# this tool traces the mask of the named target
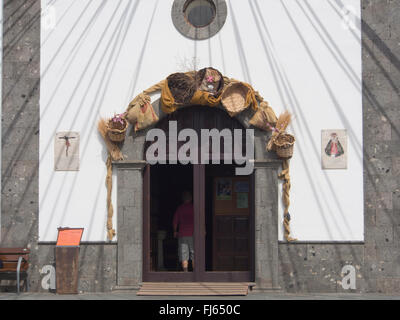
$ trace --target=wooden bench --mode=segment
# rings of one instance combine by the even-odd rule
[[[0,280],[17,280],[17,293],[20,294],[20,280],[25,280],[26,289],[28,292],[29,288],[29,284],[27,280],[27,271],[29,267],[29,256],[30,250],[26,248],[0,248]]]

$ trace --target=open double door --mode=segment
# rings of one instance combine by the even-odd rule
[[[144,173],[143,258],[143,281],[151,281],[155,282],[174,281],[227,282],[231,281],[246,282],[254,281],[254,204],[253,176],[235,176],[235,165],[191,165],[168,164],[147,166]],[[172,220],[174,212],[181,202],[181,193],[187,190],[191,191],[193,195],[194,219],[194,268],[189,267],[189,272],[182,272],[178,258],[178,250],[177,239],[173,238]]]

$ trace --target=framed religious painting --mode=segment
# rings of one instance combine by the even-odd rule
[[[347,131],[343,129],[336,130],[322,130],[321,135],[321,155],[322,169],[347,169],[348,156],[348,152]]]
[[[57,132],[55,136],[54,151],[54,170],[59,171],[79,171],[79,147],[80,137],[78,132]]]

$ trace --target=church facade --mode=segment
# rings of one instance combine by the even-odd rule
[[[79,254],[78,292],[106,292],[116,290],[136,290],[145,282],[249,282],[255,290],[274,290],[288,292],[355,292],[396,293],[400,292],[399,155],[399,55],[398,4],[366,0],[274,2],[230,0],[108,1],[58,1],[44,0],[14,1],[3,0],[1,184],[0,247],[26,247],[30,249],[29,283],[31,291],[48,291],[50,286],[43,279],[57,268],[55,249],[58,227],[84,228]],[[181,271],[171,219],[186,189],[192,193],[194,212],[194,262],[186,273]],[[134,111],[136,107],[140,112],[129,124],[123,143],[117,144],[121,157],[113,157],[114,145],[108,144],[98,129],[99,120]],[[278,129],[276,121],[286,110],[292,115],[286,132],[295,138],[293,154],[287,160],[267,146]],[[205,163],[202,134],[233,140],[232,148],[221,142],[222,151],[212,151]],[[228,97],[244,95],[244,109],[233,112]],[[254,117],[259,110],[265,110],[269,126],[257,126]],[[240,149],[246,160],[232,156],[230,162],[216,161]],[[230,96],[225,88],[240,83],[241,89]],[[252,169],[244,174],[236,174],[246,163]],[[165,149],[154,148],[163,138]],[[176,75],[186,75],[185,84]]]

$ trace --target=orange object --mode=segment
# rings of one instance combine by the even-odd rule
[[[59,246],[79,246],[82,236],[84,229],[85,228],[58,228],[58,236],[56,245]]]

